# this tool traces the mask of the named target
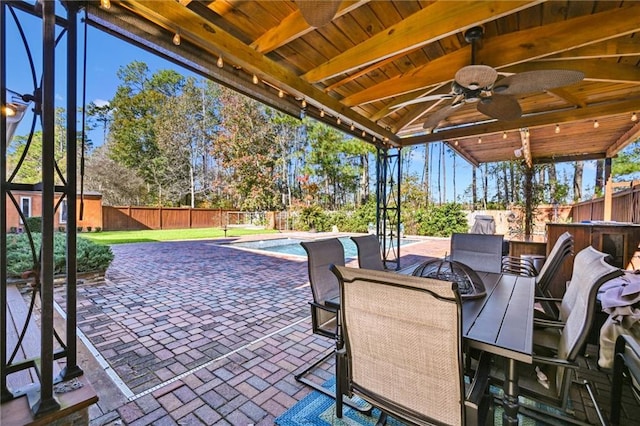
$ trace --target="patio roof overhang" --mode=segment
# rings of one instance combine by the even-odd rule
[[[165,1],[112,0],[110,9],[101,8],[99,0],[88,2],[90,23],[294,116],[306,114],[374,144],[401,147],[444,140],[472,164],[516,159],[516,151],[524,147],[524,155],[533,162],[568,161],[612,157],[640,136],[640,120],[632,121],[632,114],[640,110],[640,1],[342,1],[332,21],[318,28],[308,25],[294,1],[195,1],[187,0]],[[585,73],[583,81],[558,88],[516,96],[523,115],[512,121],[496,120],[478,112],[475,104],[468,103],[452,112],[433,134],[424,130],[423,123],[436,111],[452,101],[443,99],[395,108],[398,104],[426,94],[449,94],[455,71],[471,63],[472,48],[464,37],[465,30],[480,25],[485,32],[476,49],[475,63],[491,66],[502,76],[542,69],[576,70]],[[179,47],[171,43],[176,32],[182,37]],[[224,66],[216,66],[220,57]]]

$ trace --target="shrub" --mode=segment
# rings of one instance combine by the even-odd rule
[[[38,216],[32,216],[34,217],[29,217],[25,219],[25,224],[28,229],[33,233],[41,233],[42,231],[42,218]]]
[[[78,226],[77,228],[77,232],[80,233],[83,231],[83,227],[82,226]]]
[[[87,232],[91,232],[92,231],[92,227],[91,226],[87,226],[87,228],[86,226]]]
[[[96,227],[95,228],[95,232],[101,232],[102,228],[98,226]]]
[[[99,245],[89,240],[82,238],[77,238],[77,251],[76,255],[78,272],[104,272],[113,260],[114,256],[109,246]],[[7,272],[10,277],[20,277],[24,271],[34,270],[34,261],[27,234],[16,234],[7,237]],[[54,274],[64,274],[66,269],[66,234],[58,233],[54,233]],[[41,244],[41,233],[32,234],[37,253]]]
[[[296,229],[307,231],[315,229],[320,232],[322,232],[330,230],[330,226],[328,223],[328,219],[327,215],[322,208],[316,205],[312,205],[303,208],[298,217],[298,222],[296,225]]]
[[[449,203],[438,206],[431,206],[425,210],[421,209],[415,212],[418,224],[418,234],[423,235],[448,237],[455,232],[468,232],[468,222],[460,204],[456,203]]]

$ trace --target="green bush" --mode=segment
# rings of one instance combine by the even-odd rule
[[[328,222],[328,217],[322,208],[316,205],[312,205],[303,208],[300,212],[298,219],[298,223],[296,223],[295,229],[306,231],[311,230],[315,230],[319,232],[327,232],[331,227]]]
[[[114,256],[109,246],[99,245],[89,240],[82,238],[78,238],[76,246],[77,272],[104,272],[113,260]],[[7,272],[10,277],[20,277],[23,273],[34,269],[34,261],[27,234],[16,234],[8,236],[7,241]],[[54,274],[64,274],[66,269],[66,234],[58,233],[54,233]],[[37,254],[41,243],[41,233],[34,233],[33,237]]]
[[[34,217],[30,217],[26,218],[25,223],[26,227],[33,233],[41,233],[42,231],[42,218],[38,216],[32,216]]]
[[[422,235],[448,237],[453,233],[460,232],[468,233],[468,224],[465,213],[462,210],[462,206],[457,203],[448,203],[438,206],[431,206],[426,209],[421,209],[415,212],[418,225],[418,233]]]

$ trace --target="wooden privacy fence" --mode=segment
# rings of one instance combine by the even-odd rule
[[[619,190],[612,195],[612,207],[611,220],[618,222],[640,223],[640,181],[628,182],[629,187],[623,190]],[[571,211],[571,216],[574,223],[592,220],[604,220],[604,197],[598,198],[574,204]]]
[[[246,223],[247,217],[254,217],[235,210],[178,207],[174,208],[165,207],[115,206],[102,206],[103,229],[112,231],[119,230],[173,229],[202,228],[248,225],[257,225],[253,223]],[[262,214],[263,219],[261,225],[271,229],[281,229],[282,223],[277,212],[266,212]]]

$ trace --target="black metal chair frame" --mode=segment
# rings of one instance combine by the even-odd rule
[[[628,376],[633,385],[633,379],[640,384],[640,345],[633,336],[625,335],[621,335],[616,338],[612,384],[610,422],[611,426],[616,426],[620,424],[620,414],[623,384],[625,375]],[[637,399],[639,395],[635,395]]]

